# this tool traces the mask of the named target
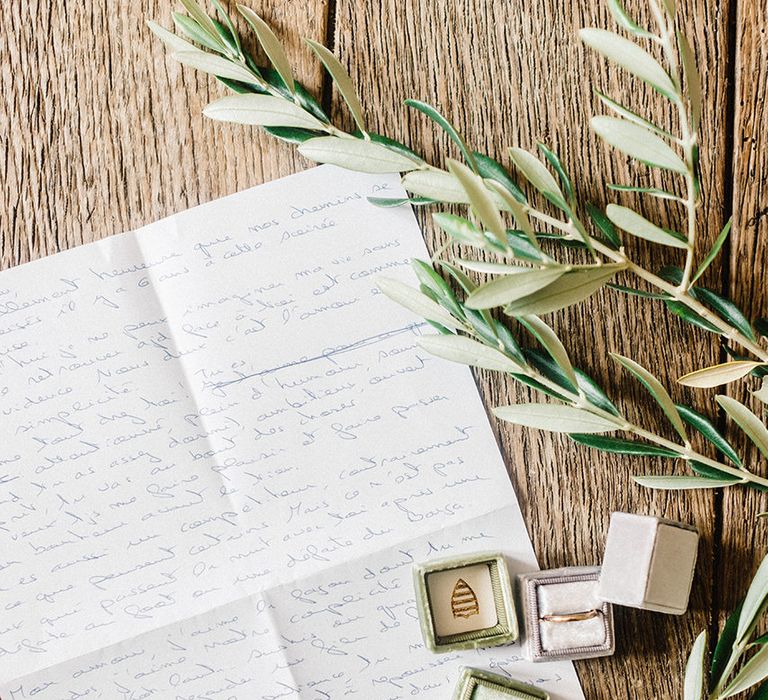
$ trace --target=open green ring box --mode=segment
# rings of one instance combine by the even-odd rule
[[[511,581],[504,557],[498,553],[484,553],[430,562],[414,567],[414,581],[418,611],[425,646],[431,651],[437,653],[510,644],[518,639],[518,627]]]
[[[521,683],[502,676],[477,669],[464,668],[452,700],[549,700],[549,694],[532,686]]]

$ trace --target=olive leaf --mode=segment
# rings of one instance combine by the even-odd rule
[[[470,150],[462,137],[453,125],[435,108],[427,103],[413,99],[405,99],[404,104],[426,115],[443,129],[458,147],[468,164],[475,173],[479,173],[478,164],[472,151]]]
[[[738,466],[742,466],[742,460],[732,446],[710,421],[703,415],[699,413],[689,406],[682,404],[676,404],[676,408],[683,421],[692,427],[719,450]]]
[[[617,250],[621,247],[622,243],[621,237],[613,224],[601,210],[593,204],[588,202],[586,206],[589,215],[595,225],[602,234],[610,246]]]
[[[553,432],[574,433],[601,433],[617,430],[619,426],[615,423],[599,416],[585,409],[570,406],[554,404],[525,403],[513,405],[496,407],[492,412],[499,419],[519,425]]]
[[[478,174],[487,180],[493,181],[504,187],[519,203],[526,204],[527,202],[525,195],[503,166],[492,158],[477,151],[472,151],[472,155],[476,163]]]
[[[597,28],[584,28],[579,31],[579,36],[585,44],[645,82],[664,95],[671,99],[675,99],[676,90],[674,84],[669,76],[659,63],[649,54],[634,43],[609,31]]]
[[[418,163],[376,142],[360,139],[341,139],[334,136],[320,136],[304,142],[298,147],[298,151],[305,157],[315,162],[331,164],[360,172],[375,173],[393,173],[409,171],[420,167]]]
[[[171,32],[154,21],[150,20],[146,24],[152,32],[173,52],[187,52],[197,50],[197,47]]]
[[[253,10],[238,3],[237,8],[253,29],[256,34],[260,44],[269,59],[282,80],[284,85],[291,93],[295,93],[295,84],[290,63],[280,42],[268,24]]]
[[[751,583],[741,609],[736,632],[736,642],[743,642],[751,636],[758,622],[758,618],[765,608],[768,597],[768,557],[764,557]]]
[[[756,446],[765,457],[768,457],[768,429],[758,417],[748,408],[733,398],[723,395],[716,396],[716,401],[739,426]]]
[[[445,212],[432,213],[433,221],[452,238],[461,243],[483,247],[486,241],[483,232],[474,224],[465,218]]]
[[[413,206],[422,206],[435,204],[436,200],[423,197],[373,197],[369,196],[366,200],[375,206],[383,208],[393,208],[409,204]]]
[[[602,451],[610,453],[639,456],[665,457],[669,458],[680,457],[678,453],[666,448],[639,441],[600,435],[592,435],[575,433],[568,435],[574,442]]]
[[[604,140],[609,144],[625,154],[650,166],[669,170],[682,174],[687,174],[688,170],[686,165],[675,151],[660,138],[643,127],[623,119],[606,116],[593,116],[590,121],[591,128]]]
[[[316,118],[294,103],[274,96],[261,94],[242,94],[228,96],[215,101],[206,106],[203,111],[204,115],[214,120],[232,122],[241,124],[280,127],[297,127],[315,130],[320,130],[324,128],[322,123]]]
[[[458,363],[494,371],[509,372],[519,372],[522,367],[500,351],[465,336],[453,335],[449,336],[429,335],[418,339],[418,345],[426,351],[435,356]]]
[[[504,187],[496,181],[491,180],[487,182],[492,191],[495,191],[511,212],[516,224],[525,235],[532,246],[539,251],[541,250],[534,231],[531,225],[530,220],[524,206]]]
[[[419,291],[398,280],[384,277],[378,277],[376,283],[381,292],[394,301],[417,315],[441,325],[452,330],[457,330],[463,326],[449,313],[434,301]]]
[[[689,102],[691,107],[692,125],[692,129],[696,130],[700,122],[702,110],[702,92],[701,79],[692,50],[684,34],[677,32],[677,37],[681,60],[687,84]]]
[[[574,202],[575,194],[571,180],[560,160],[555,153],[550,150],[545,144],[540,142],[536,145],[544,155],[547,161],[557,173],[559,177],[567,198],[567,201],[572,207]]]
[[[631,234],[643,239],[671,247],[684,249],[688,248],[688,243],[665,230],[660,228],[638,213],[624,206],[613,204],[609,204],[606,209],[607,216],[615,225]]]
[[[691,283],[694,284],[703,274],[716,257],[724,244],[732,228],[733,217],[730,217],[721,231],[693,277]]]
[[[706,631],[702,631],[698,636],[695,641],[691,651],[685,668],[683,700],[702,700],[705,689],[705,660],[707,649],[707,635]]]
[[[686,476],[662,476],[646,475],[644,476],[636,476],[632,479],[640,485],[650,488],[662,490],[685,490],[696,489],[719,488],[730,486],[739,481],[733,478],[725,479],[715,479],[706,477]]]
[[[189,16],[173,11],[172,16],[175,25],[185,34],[194,41],[214,51],[220,52],[223,48],[218,36],[211,37],[206,31],[202,29],[198,23]]]
[[[763,646],[741,669],[726,688],[720,698],[728,698],[738,694],[759,683],[768,677],[768,646]]]
[[[472,209],[484,227],[494,235],[499,243],[505,245],[506,236],[504,223],[496,205],[484,183],[482,178],[464,165],[455,160],[449,159],[447,164],[450,173],[460,182],[466,193]]]
[[[567,307],[584,300],[593,294],[608,282],[619,270],[624,269],[625,265],[617,263],[589,267],[566,272],[553,282],[540,290],[511,302],[504,310],[506,314],[515,316],[532,314],[540,315],[552,312]]]
[[[503,263],[486,262],[481,260],[470,260],[456,257],[455,262],[462,267],[469,270],[483,274],[506,275],[514,275],[531,271],[531,267],[524,267],[516,265],[511,265]]]
[[[625,29],[633,34],[644,38],[653,36],[653,34],[636,23],[628,14],[619,0],[608,0],[608,8],[616,22]]]
[[[510,155],[515,165],[530,183],[537,190],[549,199],[559,200],[561,204],[565,204],[565,200],[561,190],[551,173],[535,156],[524,149],[514,147],[509,149]]]
[[[204,32],[210,36],[210,38],[218,44],[221,49],[225,47],[218,39],[218,32],[213,21],[201,7],[193,0],[180,0],[182,4],[187,11]]]
[[[612,184],[608,184],[608,189],[615,191],[647,194],[660,199],[674,201],[682,201],[678,196],[659,188]]]
[[[406,173],[401,182],[403,188],[415,195],[430,198],[446,203],[468,203],[468,198],[465,190],[452,174],[444,171],[428,170],[419,170]]]
[[[646,388],[662,409],[680,437],[687,442],[687,437],[683,421],[676,406],[668,393],[659,380],[646,369],[634,361],[617,353],[610,353],[611,357],[637,378]]]
[[[533,315],[519,316],[517,320],[529,330],[544,348],[563,372],[573,387],[578,387],[578,380],[573,366],[566,350],[561,341],[552,328],[537,316]]]
[[[743,604],[743,600],[728,617],[719,637],[713,653],[710,669],[710,677],[709,687],[712,691],[722,679],[722,676],[728,664],[732,649],[736,641],[737,626]]]
[[[318,57],[332,78],[349,109],[358,127],[364,134],[366,130],[361,104],[354,87],[351,77],[335,55],[323,45],[310,39],[305,39],[305,41]]]
[[[538,290],[546,287],[565,274],[565,268],[544,269],[534,268],[511,275],[503,276],[477,288],[466,300],[466,305],[470,308],[478,309],[491,308],[505,305],[532,294]]]
[[[596,89],[596,93],[603,104],[616,113],[633,123],[643,127],[662,137],[670,140],[674,140],[674,135],[609,97]]]
[[[172,52],[171,56],[182,64],[212,75],[248,83],[256,80],[255,76],[247,69],[231,62],[223,57],[210,54],[198,49]]]
[[[750,361],[734,361],[719,364],[691,372],[679,378],[678,382],[686,386],[701,388],[711,388],[735,381],[747,375],[756,367],[765,366],[765,363]]]

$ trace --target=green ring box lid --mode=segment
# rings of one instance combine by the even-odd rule
[[[417,606],[424,644],[432,652],[440,653],[510,644],[518,639],[518,625],[512,586],[506,562],[502,554],[495,552],[487,552],[438,560],[415,566],[413,572]],[[487,563],[491,569],[491,580],[498,620],[494,627],[451,635],[439,639],[435,633],[434,622],[427,583],[428,576],[433,573],[472,566]]]
[[[464,668],[453,696],[453,700],[549,700],[550,694],[540,689],[509,678],[478,669],[470,668]]]

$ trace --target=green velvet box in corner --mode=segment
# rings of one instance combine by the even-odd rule
[[[464,668],[453,696],[453,700],[550,700],[550,695],[544,691],[526,684],[482,670],[471,668]]]
[[[510,644],[518,639],[518,627],[512,585],[505,559],[500,553],[481,553],[425,563],[414,568],[414,581],[418,611],[425,647],[437,653]]]

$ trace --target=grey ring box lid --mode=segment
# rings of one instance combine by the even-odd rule
[[[616,604],[670,614],[683,614],[687,609],[695,568],[698,546],[698,534],[696,528],[682,523],[651,516],[614,512],[611,517],[598,589],[600,599]]]

